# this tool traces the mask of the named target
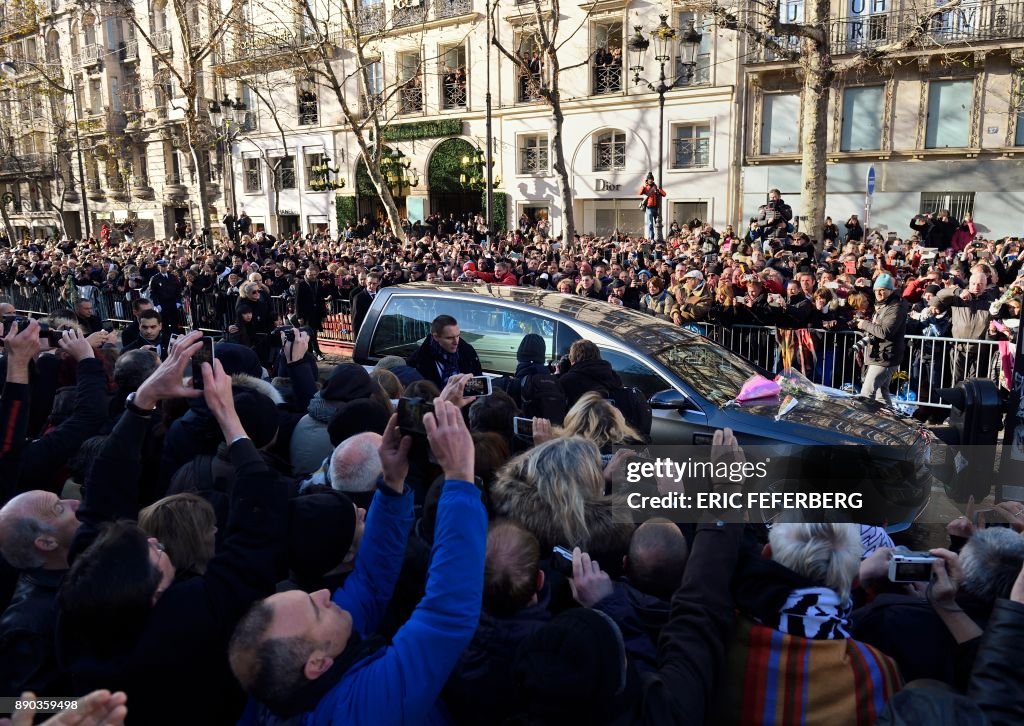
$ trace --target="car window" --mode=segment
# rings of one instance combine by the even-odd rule
[[[470,300],[396,293],[391,296],[374,331],[370,346],[370,357],[375,360],[390,354],[407,358],[413,355],[429,334],[430,323],[437,316],[443,314],[451,315],[458,321],[462,339],[473,346],[480,358],[483,369],[490,372],[514,373],[517,363],[516,354],[523,337],[529,333],[539,334],[544,340],[548,359],[560,347],[568,348],[575,333],[565,325],[531,312],[508,308],[486,299]]]
[[[642,391],[646,397],[650,397],[656,393],[673,387],[668,381],[642,361],[615,350],[600,348],[602,358],[608,361],[619,376],[625,386],[633,386]]]
[[[707,340],[696,339],[693,341],[672,346],[657,353],[653,357],[675,373],[701,396],[716,406],[721,407],[737,396],[744,383],[759,371],[741,357]]]

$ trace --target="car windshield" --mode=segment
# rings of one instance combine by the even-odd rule
[[[736,397],[745,382],[760,371],[743,358],[704,339],[696,339],[668,347],[655,354],[654,358],[674,372],[698,394],[720,408]]]

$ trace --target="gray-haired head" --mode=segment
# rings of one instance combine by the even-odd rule
[[[960,562],[963,574],[961,589],[991,606],[999,598],[1007,598],[1024,562],[1024,537],[1009,529],[998,527],[991,527],[980,531],[970,538],[960,553]]]

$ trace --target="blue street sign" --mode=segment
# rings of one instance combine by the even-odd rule
[[[875,182],[876,180],[875,169],[873,165],[869,167],[866,179],[866,191],[868,195],[873,195],[875,190]]]

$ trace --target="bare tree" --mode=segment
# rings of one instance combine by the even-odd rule
[[[200,224],[204,230],[212,228],[207,199],[207,178],[208,156],[212,135],[205,124],[200,103],[204,95],[203,70],[204,64],[221,42],[230,19],[236,15],[243,4],[243,0],[232,0],[226,9],[213,0],[169,0],[180,33],[181,47],[178,63],[170,50],[168,44],[156,38],[148,23],[140,20],[136,13],[134,0],[115,0],[116,4],[134,27],[137,35],[150,49],[159,66],[157,73],[165,73],[177,81],[184,102],[180,108],[184,115],[182,127],[183,140],[189,151],[200,212]]]
[[[960,6],[963,0],[951,0],[941,6],[921,0],[916,21],[898,41],[865,47],[859,52],[842,60],[836,60],[833,55],[829,0],[807,0],[802,5],[803,17],[786,18],[780,0],[747,0],[740,7],[719,2],[697,3],[698,7],[712,13],[728,28],[745,34],[749,40],[779,59],[798,63],[802,77],[800,127],[801,175],[801,218],[807,220],[806,231],[812,239],[819,239],[824,220],[827,189],[827,107],[830,88],[835,78],[880,63],[896,54],[922,45],[932,29],[934,19]]]
[[[511,50],[499,40],[495,32],[489,40],[499,51],[515,65],[529,95],[540,99],[550,107],[553,130],[551,143],[554,159],[553,168],[558,178],[564,222],[564,239],[567,244],[573,244],[575,233],[572,184],[570,180],[563,139],[564,115],[561,104],[560,75],[564,72],[587,64],[590,60],[563,67],[558,53],[586,24],[591,12],[587,12],[576,26],[566,33],[562,33],[560,0],[527,0],[533,11],[533,18],[522,26],[520,48]],[[532,46],[539,57],[539,69],[523,51]],[[495,2],[491,7],[492,19],[492,30],[497,27],[499,3]]]

